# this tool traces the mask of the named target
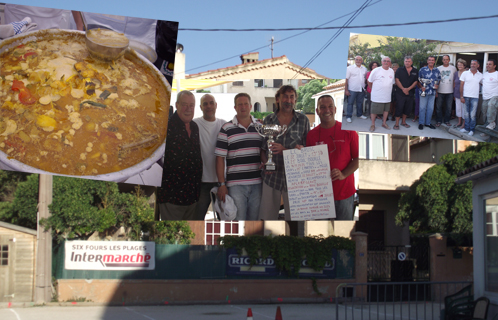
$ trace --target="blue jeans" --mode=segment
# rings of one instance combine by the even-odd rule
[[[357,117],[359,117],[363,115],[363,103],[365,95],[365,94],[362,90],[361,92],[349,91],[350,92],[350,96],[348,96],[347,101],[348,101],[347,108],[346,116],[347,118],[351,118],[353,114],[353,104],[356,99],[357,113]]]
[[[444,123],[449,123],[450,121],[451,112],[453,100],[453,93],[444,94],[438,93],[438,95],[436,103],[436,122],[438,123],[442,123],[443,121],[443,108],[444,108],[444,119]],[[445,103],[444,107],[443,106],[443,103]]]
[[[352,221],[354,216],[354,193],[351,197],[341,200],[335,200],[334,202],[335,206],[336,216],[335,220],[341,220]]]
[[[237,185],[228,187],[228,194],[233,198],[237,211],[236,220],[242,221],[245,220],[258,220],[260,204],[261,200],[262,184],[260,182],[259,184],[249,185]]]
[[[435,95],[427,95],[425,96],[420,96],[419,111],[419,124],[425,125],[429,125],[431,124],[431,120],[433,113],[434,107]]]
[[[479,98],[474,98],[464,97],[465,101],[464,109],[465,129],[465,130],[469,131],[473,131],[475,130],[476,122],[476,116]]]

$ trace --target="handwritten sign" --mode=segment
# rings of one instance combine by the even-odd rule
[[[317,146],[307,147],[300,150],[296,149],[286,150],[283,152],[288,192],[289,199],[291,220],[307,220],[336,218],[332,182],[330,176],[330,170],[327,145],[319,145]]]

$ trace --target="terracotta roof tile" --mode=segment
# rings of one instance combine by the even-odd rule
[[[498,163],[498,156],[496,156],[492,158],[474,166],[466,169],[457,174],[457,177],[459,177],[473,172],[479,170],[483,169],[487,167]]]

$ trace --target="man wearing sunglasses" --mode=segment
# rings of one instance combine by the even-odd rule
[[[354,131],[341,130],[342,123],[335,120],[336,108],[333,98],[329,95],[323,95],[318,99],[316,111],[320,119],[320,124],[308,133],[306,141],[306,146],[313,146],[323,144],[327,144],[328,148],[332,182],[335,204],[336,220],[353,220],[354,210],[354,195],[356,191],[353,173],[359,168],[359,141],[358,134]]]

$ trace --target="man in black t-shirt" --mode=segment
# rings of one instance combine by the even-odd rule
[[[395,74],[395,79],[398,90],[396,90],[396,101],[395,114],[396,122],[393,129],[399,130],[399,122],[401,116],[402,118],[401,125],[407,128],[411,127],[406,122],[407,116],[411,113],[415,100],[414,93],[415,95],[415,88],[418,83],[418,70],[412,66],[413,62],[412,57],[406,56],[404,59],[404,66],[398,69]]]

